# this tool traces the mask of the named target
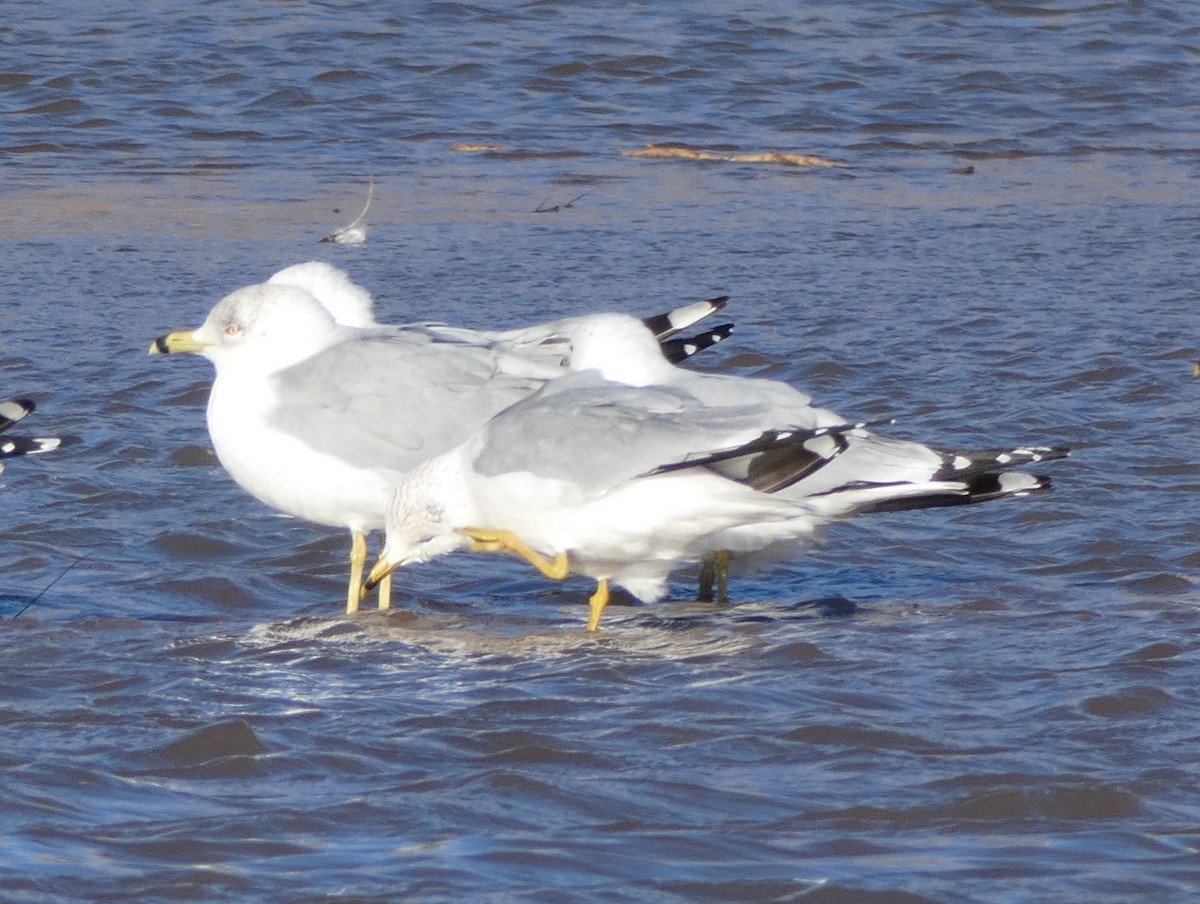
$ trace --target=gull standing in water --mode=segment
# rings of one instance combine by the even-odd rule
[[[502,412],[455,449],[423,463],[400,479],[388,513],[384,552],[369,576],[368,587],[403,566],[460,549],[517,554],[553,580],[575,571],[596,580],[587,629],[596,630],[614,582],[645,602],[663,596],[668,575],[677,565],[728,550],[780,554],[832,518],[860,512],[1024,495],[1048,488],[1046,479],[1006,469],[1066,455],[1066,450],[1041,447],[975,454],[943,453],[920,444],[886,438],[811,405],[811,399],[783,382],[687,372],[666,361],[642,323],[621,315],[598,315],[579,328],[572,338],[571,372]]]
[[[402,326],[352,325],[373,322],[367,293],[344,305],[346,286],[319,265],[279,273],[270,282],[237,290],[219,302],[199,329],[166,334],[151,344],[151,354],[198,354],[210,359],[217,370],[206,413],[210,436],[221,464],[242,488],[270,507],[312,522],[349,529],[352,536],[347,612],[358,610],[369,531],[381,529],[393,490],[402,475],[425,460],[455,446],[494,415],[565,372],[563,358],[572,334],[587,318],[577,318],[514,331],[488,333],[431,324]],[[719,299],[687,306],[651,320],[662,328],[664,341],[725,302]],[[380,608],[390,606],[390,587],[381,587]]]

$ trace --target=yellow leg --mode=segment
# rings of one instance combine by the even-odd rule
[[[728,582],[731,559],[731,553],[726,550],[721,550],[714,553],[702,563],[698,579],[697,601],[704,602],[711,602],[715,601],[721,604],[728,604],[729,600],[728,591]]]
[[[587,627],[587,631],[596,631],[600,622],[603,612],[610,599],[608,578],[601,578],[598,583],[596,591],[589,599],[590,612]]]
[[[378,587],[378,608],[381,610],[391,610],[392,575],[390,573],[380,581]]]
[[[568,555],[560,551],[552,561],[530,548],[513,533],[506,530],[491,530],[471,528],[463,528],[458,531],[472,540],[472,550],[480,552],[510,552],[524,559],[532,565],[543,575],[553,580],[564,580],[570,574],[570,565]]]
[[[350,555],[350,578],[347,599],[347,614],[353,614],[358,611],[360,601],[363,595],[362,585],[364,568],[367,556],[367,547],[365,535],[358,531],[352,531],[352,545]]]
[[[715,569],[714,558],[710,556],[704,559],[701,566],[698,578],[697,602],[712,602],[714,598]]]
[[[731,562],[731,553],[727,550],[719,550],[713,554],[712,559],[716,582],[716,602],[726,606],[729,602],[728,585]]]

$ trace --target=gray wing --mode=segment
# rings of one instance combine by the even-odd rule
[[[788,384],[777,380],[702,373],[677,368],[673,373],[672,386],[687,392],[707,405],[720,407],[742,404],[757,404],[769,410],[775,427],[807,427],[830,426],[844,423],[845,419],[831,411],[813,406],[811,397]]]
[[[621,482],[659,470],[665,466],[736,447],[760,435],[767,427],[765,407],[753,404],[716,407],[707,406],[689,394],[670,387],[636,387],[598,381],[591,374],[573,374],[548,385],[541,393],[504,411],[487,424],[474,460],[475,470],[486,476],[522,471],[575,483],[587,492],[606,490]]]
[[[496,349],[511,352],[523,358],[560,368],[569,355],[571,340],[577,330],[591,320],[591,315],[580,315],[504,331],[479,331],[434,323],[411,325],[441,339],[478,344],[488,344]],[[683,305],[661,314],[645,318],[641,321],[654,335],[671,361],[678,362],[725,339],[732,330],[732,324],[724,324],[689,339],[675,339],[679,333],[725,307],[729,300],[728,295]]]
[[[270,425],[296,436],[313,448],[362,467],[403,471],[462,442],[496,413],[537,390],[545,380],[507,372],[495,352],[482,348],[381,331],[351,338],[281,372],[274,379],[279,401],[270,417]]]

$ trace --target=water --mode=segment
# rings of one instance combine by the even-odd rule
[[[778,3],[730,14],[727,4],[426,3],[392,14],[371,3],[120,4],[100,20],[89,3],[6,3],[0,69],[0,363],[5,393],[34,396],[39,429],[77,434],[80,444],[4,472],[0,600],[0,901],[782,901],[841,902],[1194,901],[1200,890],[1197,492],[1196,284],[1200,19],[1189,3]],[[830,527],[807,556],[735,582],[730,609],[691,602],[689,574],[655,607],[616,601],[596,638],[581,632],[587,582],[551,586],[517,564],[468,555],[401,574],[395,613],[341,617],[346,536],[276,516],[237,489],[212,458],[202,417],[210,366],[145,355],[153,336],[198,323],[218,297],[287,265],[318,256],[344,267],[377,294],[381,317],[505,325],[606,308],[642,313],[727,291],[738,330],[708,366],[790,379],[848,417],[899,416],[895,432],[950,446],[1067,442],[1077,455],[1052,467],[1053,494],[986,507],[885,516]],[[650,142],[682,142],[720,152],[810,152],[847,165],[829,169],[624,158]],[[318,244],[358,212],[371,174],[378,184],[366,245]],[[456,153],[458,143],[499,145],[500,153]]]

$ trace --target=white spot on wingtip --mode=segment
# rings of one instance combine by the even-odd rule
[[[971,460],[964,456],[959,455],[954,457],[953,461],[951,462],[952,466],[955,470],[963,470],[971,466]]]

